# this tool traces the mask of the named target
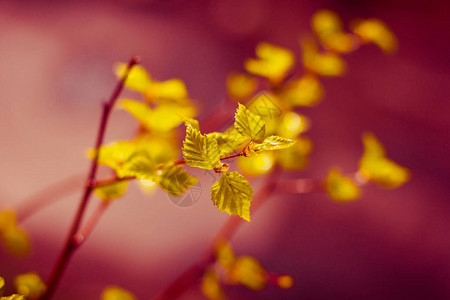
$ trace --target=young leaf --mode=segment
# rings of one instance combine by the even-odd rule
[[[271,136],[264,139],[263,143],[255,145],[253,149],[254,151],[258,153],[262,151],[267,151],[283,149],[287,148],[295,144],[295,141],[293,140],[277,136]]]
[[[147,90],[151,83],[151,79],[149,74],[147,72],[142,66],[136,65],[130,71],[127,79],[124,85],[129,88],[143,93]],[[116,74],[119,78],[123,78],[127,68],[127,65],[123,63],[119,63],[115,66],[114,70]]]
[[[325,182],[325,187],[326,191],[331,198],[335,200],[340,202],[349,201],[357,199],[360,195],[360,191],[358,186],[354,182],[352,179],[341,174],[339,170],[335,168],[330,170]]]
[[[156,165],[149,157],[146,153],[136,153],[127,160],[117,171],[117,175],[122,178],[125,177],[134,177],[142,179],[154,179],[156,175]]]
[[[230,214],[234,214],[238,215],[247,221],[250,221],[250,214],[249,210],[252,199],[253,190],[248,181],[240,174],[236,171],[225,174],[211,187],[211,198],[213,202],[221,211],[225,211]]]
[[[203,135],[197,130],[188,123],[186,130],[186,137],[183,143],[183,155],[186,162],[189,166],[201,168],[206,169],[212,169],[216,166],[219,161],[220,156],[220,152],[218,144],[216,140],[212,137],[207,135]]]
[[[109,145],[102,146],[99,151],[98,164],[105,165],[110,167],[117,171],[119,170],[124,162],[126,162],[136,149],[136,143],[129,141],[120,141]],[[95,149],[90,149],[87,154],[88,157],[92,159],[95,157]]]
[[[122,100],[120,104],[122,108],[126,110],[136,118],[143,126],[149,130],[168,131],[176,127],[182,123],[184,118],[191,118],[195,116],[195,109],[190,106],[183,106],[175,103],[169,104],[161,104],[153,109],[146,104],[133,100]]]
[[[234,125],[237,131],[241,134],[248,137],[252,140],[263,140],[265,133],[265,124],[261,117],[255,114],[250,111],[243,105],[240,103],[235,115],[235,123]]]
[[[98,187],[94,189],[94,193],[101,199],[105,201],[109,201],[120,197],[125,193],[128,186],[128,181],[124,180],[111,184],[110,184],[103,186]]]
[[[162,189],[169,193],[170,195],[174,196],[178,196],[182,194],[189,188],[196,184],[198,182],[198,178],[192,176],[188,173],[184,171],[182,167],[178,166],[169,166],[171,167],[164,168],[159,178],[158,183]]]
[[[220,151],[220,158],[227,155],[234,151],[240,146],[249,141],[249,138],[240,134],[234,127],[232,127],[224,133],[218,132],[213,132],[206,135],[212,137],[217,141]]]

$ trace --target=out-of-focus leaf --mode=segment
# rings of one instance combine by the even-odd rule
[[[184,99],[188,97],[188,93],[185,84],[182,80],[178,79],[170,79],[166,81],[154,81],[149,85],[145,91],[145,97],[152,99],[166,99],[175,100]]]
[[[243,105],[240,103],[235,115],[235,127],[238,132],[243,135],[248,137],[252,140],[258,141],[264,139],[265,131],[265,124],[261,117],[255,114],[250,111]]]
[[[1,239],[6,250],[10,253],[17,256],[24,256],[29,253],[31,248],[31,244],[27,233],[22,229],[18,227],[11,227],[1,233]]]
[[[258,84],[257,80],[253,77],[243,73],[231,72],[233,73],[228,74],[226,81],[227,90],[232,99],[241,100],[246,99],[254,93],[256,89]]]
[[[295,58],[293,54],[290,50],[264,42],[258,44],[256,47],[256,54],[258,58],[255,59],[251,58],[247,59],[244,63],[245,69],[250,73],[264,77],[265,77],[276,83],[283,79],[288,71],[291,70],[295,62]]]
[[[184,193],[188,189],[198,183],[198,178],[195,177],[184,171],[184,169],[180,166],[171,166],[163,169],[158,179],[158,183],[162,189],[169,193],[172,196],[178,196]]]
[[[104,289],[101,296],[101,300],[136,300],[137,298],[130,292],[126,290],[116,286],[111,286]]]
[[[398,47],[397,37],[394,34],[385,23],[380,20],[376,19],[368,19],[366,20],[359,20],[355,21],[353,28],[354,33],[361,37],[362,40],[367,43],[371,42],[375,44],[379,47],[386,53],[392,53],[396,51]]]
[[[238,215],[247,221],[250,221],[250,212],[249,210],[252,199],[253,190],[249,183],[242,175],[235,171],[228,173],[222,174],[221,178],[211,187],[211,198],[213,202],[218,208],[221,211],[225,211],[230,214],[234,214]]]
[[[330,170],[326,179],[325,184],[325,188],[329,196],[333,199],[341,202],[354,200],[360,197],[360,192],[359,188],[351,178],[343,176],[336,168]]]
[[[310,139],[302,137],[295,139],[296,143],[292,146],[286,149],[280,150],[275,152],[277,159],[278,164],[284,169],[289,170],[299,170],[304,169],[307,165],[308,158],[309,154],[312,150],[312,143]]]
[[[255,176],[259,176],[267,173],[271,171],[275,163],[275,157],[273,153],[269,152],[262,152],[260,154],[248,157],[239,157],[237,160],[238,165],[244,175]]]
[[[14,283],[17,293],[23,295],[28,299],[37,299],[42,296],[46,289],[46,285],[41,278],[36,272],[30,272],[23,274],[17,275],[14,280]]]
[[[208,269],[203,275],[201,283],[201,290],[204,296],[205,296],[209,299],[214,300],[218,300],[225,299],[225,294],[220,284],[218,275],[212,270]]]
[[[122,180],[114,183],[94,188],[94,193],[101,199],[105,201],[109,201],[120,197],[125,193],[128,186],[128,181],[124,180]]]
[[[233,284],[241,284],[252,290],[259,291],[266,286],[268,276],[266,271],[256,259],[250,256],[239,256],[231,267],[229,271],[229,275],[230,279]]]
[[[292,80],[287,83],[283,88],[281,92],[280,97],[291,106],[295,107],[300,106],[305,106],[310,107],[315,105],[322,99],[324,94],[324,90],[317,76],[309,74],[301,77],[301,78]]]
[[[303,52],[303,62],[305,67],[310,71],[318,75],[325,76],[339,76],[343,74],[346,70],[346,66],[345,62],[338,54],[331,52],[319,52],[317,46],[313,40],[309,39],[304,39],[300,41]]]
[[[145,103],[133,100],[122,100],[120,104],[122,108],[126,110],[136,118],[143,126],[149,130],[168,131],[176,127],[182,123],[184,119],[194,117],[196,112],[194,108],[190,106],[184,106],[173,103],[160,104],[155,108],[153,109]]]
[[[125,86],[131,89],[144,93],[151,84],[151,79],[148,73],[143,67],[139,65],[135,65],[130,71],[127,79],[125,82]],[[121,63],[117,63],[114,68],[115,73],[119,78],[123,78],[126,72],[127,64]]]
[[[380,142],[376,138],[373,134],[368,133],[363,135],[364,153],[360,161],[360,172],[367,178],[387,188],[395,188],[407,182],[410,178],[410,173],[408,169],[387,158],[384,148]]]

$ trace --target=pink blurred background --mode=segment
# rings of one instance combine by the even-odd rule
[[[231,241],[237,253],[255,255],[271,272],[292,274],[297,283],[290,291],[269,287],[258,294],[236,286],[227,290],[231,299],[450,299],[450,293],[449,142],[449,45],[448,1],[302,1],[236,0],[166,1],[113,1],[0,1],[0,152],[1,158],[0,205],[18,205],[41,188],[71,175],[86,172],[89,162],[84,156],[85,150],[93,145],[100,112],[100,101],[109,95],[116,81],[110,69],[116,61],[125,61],[133,54],[140,55],[144,65],[155,78],[162,80],[174,77],[185,79],[190,95],[203,106],[202,117],[214,108],[225,96],[224,80],[227,72],[234,69],[242,70],[242,60],[253,55],[256,42],[265,41],[291,48],[299,55],[298,36],[309,29],[309,20],[316,9],[327,8],[337,11],[347,23],[355,17],[376,17],[385,21],[398,36],[400,48],[396,56],[386,56],[373,46],[365,47],[347,57],[348,71],[344,77],[323,80],[328,95],[318,107],[302,111],[314,121],[309,135],[314,141],[314,150],[308,170],[285,176],[324,178],[330,166],[338,164],[346,172],[355,171],[362,151],[360,136],[363,131],[372,130],[385,145],[390,158],[411,169],[413,176],[410,183],[396,190],[385,190],[374,187],[366,188],[362,200],[346,204],[333,203],[323,194],[273,197]],[[134,184],[126,198],[114,202],[88,241],[75,255],[54,299],[97,299],[105,285],[116,284],[132,291],[141,299],[148,298],[167,285],[197,258],[227,217],[213,206],[209,199],[210,177],[198,173],[205,188],[198,204],[188,208],[175,207],[163,191],[151,196],[142,194]],[[32,236],[35,252],[27,259],[13,258],[0,249],[0,273],[11,287],[13,274],[36,270],[46,279],[61,248],[81,192],[81,180],[80,191],[46,208],[23,223]],[[137,123],[125,112],[118,111],[113,114],[107,136],[108,141],[130,138]],[[181,299],[201,298],[195,285]]]

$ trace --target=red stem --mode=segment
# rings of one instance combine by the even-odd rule
[[[95,178],[97,173],[99,152],[98,150],[102,145],[109,117],[113,107],[124,87],[124,84],[132,67],[138,63],[138,59],[134,56],[129,62],[125,73],[121,80],[120,79],[108,101],[104,103],[96,141],[94,149],[97,149],[94,159],[92,161],[82,197],[77,211],[68,234],[66,243],[55,265],[47,283],[47,288],[45,294],[39,299],[43,300],[47,300],[51,299],[55,291],[63,273],[71,257],[78,245],[75,238],[75,235],[79,229],[83,217],[92,192],[95,185]]]
[[[76,246],[78,247],[87,240],[87,239],[90,235],[103,214],[104,213],[111,202],[112,201],[108,201],[102,200],[101,201],[98,205],[95,210],[82,228],[74,235],[74,239],[76,242]]]

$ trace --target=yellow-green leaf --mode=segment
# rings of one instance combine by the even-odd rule
[[[197,130],[188,123],[186,130],[186,137],[183,143],[183,155],[186,162],[189,166],[201,168],[206,169],[212,169],[216,166],[219,161],[220,156],[220,152],[218,144],[216,140],[212,137],[207,135],[203,135]]]
[[[220,150],[220,158],[227,155],[234,151],[238,148],[245,143],[249,141],[249,138],[240,134],[234,127],[232,127],[224,133],[216,132],[210,133],[206,135],[216,139]]]
[[[184,193],[188,189],[193,186],[198,182],[198,178],[190,175],[189,173],[185,172],[181,166],[171,166],[163,169],[158,179],[158,183],[162,189],[169,193],[170,195],[174,196],[178,196]]]
[[[293,140],[277,136],[271,136],[266,138],[265,138],[263,142],[254,146],[253,149],[255,152],[268,151],[283,149],[287,148],[295,144],[295,141]]]
[[[22,295],[23,295],[29,299],[37,299],[45,292],[46,288],[45,284],[37,273],[33,272],[17,275],[14,280],[14,284],[17,292]]]
[[[116,286],[110,286],[103,290],[101,297],[101,300],[136,300],[137,298],[130,292],[126,290]]]
[[[248,181],[240,174],[236,171],[228,173],[224,173],[220,179],[211,187],[211,198],[213,202],[221,211],[225,211],[230,214],[234,214],[238,215],[247,221],[250,221],[250,212],[249,210],[252,199],[253,190]]]
[[[125,193],[128,186],[128,181],[124,180],[122,180],[114,183],[98,187],[94,189],[94,193],[101,199],[107,201],[115,199],[120,197]]]
[[[235,123],[234,125],[237,131],[241,134],[248,137],[252,140],[263,140],[265,133],[265,123],[260,116],[257,115],[248,110],[244,105],[240,104],[238,108],[235,115]]]

